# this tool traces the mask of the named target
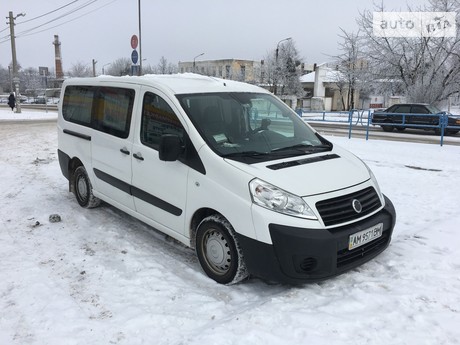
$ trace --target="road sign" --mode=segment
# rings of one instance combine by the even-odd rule
[[[139,56],[138,52],[135,50],[133,50],[131,55],[131,59],[133,63],[133,64],[137,64]]]
[[[133,35],[131,38],[131,45],[132,49],[136,49],[138,45],[138,39],[137,35]]]

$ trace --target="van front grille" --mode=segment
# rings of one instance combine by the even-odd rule
[[[316,207],[318,210],[325,225],[328,226],[345,223],[362,217],[379,209],[382,205],[379,197],[373,187],[369,187],[360,191],[343,196],[317,202]],[[359,213],[353,208],[353,202],[355,199],[360,202],[362,209]]]
[[[353,263],[357,261],[379,252],[383,250],[387,245],[389,241],[389,237],[388,232],[383,232],[382,237],[370,242],[363,245],[353,250],[344,249],[338,252],[337,253],[337,269]]]

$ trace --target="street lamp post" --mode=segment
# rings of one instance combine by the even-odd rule
[[[200,54],[194,57],[193,62],[193,73],[195,73],[196,61],[195,63],[196,58],[200,57],[201,56],[205,54],[203,53]]]
[[[279,47],[280,43],[284,42],[292,39],[292,37],[288,37],[288,38],[283,39],[278,42],[277,45],[275,53],[275,75],[274,92],[275,96],[277,92],[277,87],[279,70],[278,61],[279,51]]]
[[[105,68],[104,70],[105,66],[111,65],[111,63],[106,63],[108,64],[104,64],[102,67],[102,74],[105,75]]]

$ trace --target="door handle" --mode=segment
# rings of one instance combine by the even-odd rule
[[[132,155],[134,156],[133,157],[139,160],[143,161],[144,159],[140,153],[136,153]]]
[[[120,149],[120,152],[124,154],[129,155],[130,153],[130,151],[125,147],[124,147]]]

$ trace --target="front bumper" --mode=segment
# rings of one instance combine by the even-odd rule
[[[239,243],[242,249],[245,262],[249,272],[254,276],[268,280],[292,284],[319,281],[341,274],[370,260],[386,249],[390,242],[396,218],[396,213],[393,205],[389,199],[385,196],[385,207],[376,214],[364,220],[341,227],[329,229],[311,229],[285,226],[277,224],[270,224],[269,229],[273,244],[268,244],[237,234]],[[381,237],[353,250],[348,250],[348,241],[350,235],[373,226],[379,223],[383,223],[383,232]]]

